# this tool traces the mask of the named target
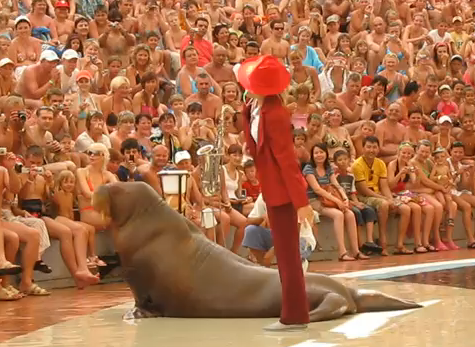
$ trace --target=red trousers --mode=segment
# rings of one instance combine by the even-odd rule
[[[309,308],[305,289],[305,285],[299,247],[299,235],[297,214],[293,205],[290,203],[280,206],[267,206],[267,212],[270,224],[270,228],[272,233],[275,253],[282,287],[282,305],[280,321],[284,324],[304,324],[309,322]]]

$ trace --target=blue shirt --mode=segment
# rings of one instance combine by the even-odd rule
[[[316,171],[316,169],[313,165],[309,164],[306,164],[303,169],[303,176],[305,177],[310,174],[315,176],[315,177],[317,181],[320,186],[323,186],[331,184],[330,178],[334,173],[332,168],[330,167],[326,168],[325,173],[323,176],[319,176]],[[319,197],[314,191],[310,185],[308,185],[307,190],[307,197],[310,199],[318,198]]]
[[[306,66],[310,66],[316,68],[317,72],[320,73],[323,69],[324,64],[320,61],[319,57],[314,48],[310,46],[307,46],[306,55],[305,59],[303,61],[303,65]],[[297,49],[297,45],[292,45],[290,49],[295,50]]]

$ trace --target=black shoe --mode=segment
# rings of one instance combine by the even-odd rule
[[[373,242],[365,242],[361,248],[362,251],[366,254],[367,252],[381,254],[383,249],[375,243]]]
[[[34,270],[37,271],[48,274],[51,273],[52,273],[52,269],[45,263],[41,260],[37,260],[39,261],[36,261],[34,266]]]

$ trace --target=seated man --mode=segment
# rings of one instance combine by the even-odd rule
[[[111,143],[109,137],[103,133],[105,126],[104,121],[104,117],[102,113],[97,111],[89,112],[86,119],[86,131],[80,134],[76,140],[74,149],[78,152],[84,152],[88,149],[91,144],[96,143],[100,143],[104,144],[107,148],[111,148]]]
[[[141,164],[146,164],[147,161],[141,160],[140,150],[140,146],[137,140],[133,138],[129,138],[122,142],[121,146],[120,151],[124,159],[120,165],[117,171],[117,175],[120,181],[125,182],[141,181],[143,180],[141,175],[136,168]]]
[[[269,267],[274,257],[274,252],[272,236],[267,215],[266,205],[261,193],[255,202],[254,207],[247,219],[247,225],[245,229],[245,235],[242,244],[243,247],[249,248],[250,254],[250,260],[264,266]],[[308,259],[316,247],[317,243],[316,238],[313,236],[317,234],[316,224],[319,220],[318,212],[314,211],[315,222],[313,231],[313,235],[311,228],[300,225],[300,252],[304,271],[306,271],[308,266]]]

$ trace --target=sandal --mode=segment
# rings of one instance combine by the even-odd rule
[[[87,266],[89,269],[93,269],[97,267],[97,264],[91,260],[91,257],[89,257],[86,259],[87,265]]]
[[[23,270],[21,266],[15,265],[8,261],[5,261],[0,267],[0,276],[9,275],[16,275],[22,272],[22,270]]]
[[[393,253],[393,255],[410,255],[414,253],[414,252],[409,250],[404,247],[398,247]]]
[[[23,298],[24,297],[20,294],[16,294],[12,292],[7,290],[7,289],[0,286],[0,301],[15,301]]]
[[[36,261],[34,266],[34,270],[37,271],[48,274],[52,272],[51,266],[50,268],[44,261],[40,259],[41,260]]]
[[[427,253],[428,251],[428,249],[420,244],[418,246],[414,248],[414,252],[418,254]]]
[[[449,227],[453,227],[455,226],[455,222],[453,218],[448,218],[447,221],[447,226]]]
[[[49,296],[51,293],[44,289],[38,286],[37,284],[33,283],[30,287],[30,288],[25,291],[21,290],[21,293],[25,294],[27,296]]]
[[[361,252],[359,252],[354,256],[355,260],[365,260],[370,259],[370,257],[366,255]]]
[[[475,249],[475,241],[473,242],[468,244],[467,247],[469,249]]]
[[[437,250],[433,245],[429,244],[428,244],[424,246],[423,247],[429,252],[438,252],[438,248]]]
[[[97,266],[103,266],[101,267],[108,266],[106,265],[108,264],[103,261],[97,256],[92,256],[88,258],[90,259],[90,261]]]
[[[347,252],[343,253],[343,254],[339,256],[338,260],[343,262],[346,261],[355,261],[355,257],[354,259],[353,257],[349,256]]]

